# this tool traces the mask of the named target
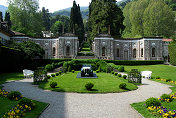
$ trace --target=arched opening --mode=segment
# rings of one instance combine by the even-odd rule
[[[53,56],[57,55],[56,54],[56,49],[57,48],[53,47]]]
[[[152,57],[155,57],[155,48],[152,48]]]
[[[70,56],[70,47],[68,45],[66,48],[66,56]]]
[[[105,47],[103,47],[102,50],[102,56],[105,56]]]
[[[141,57],[143,57],[143,47],[141,50]]]
[[[136,58],[136,49],[133,49],[133,58]]]
[[[120,50],[121,49],[117,48],[117,57],[120,57]]]

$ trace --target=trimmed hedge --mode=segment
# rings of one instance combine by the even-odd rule
[[[172,65],[176,65],[176,40],[172,41],[169,45],[168,49],[169,49],[170,62]]]
[[[147,61],[137,60],[138,61],[134,60],[136,61],[131,60],[133,61],[125,60],[104,60],[108,63],[114,63],[116,65],[149,65],[162,64],[164,63],[164,61],[156,60]]]

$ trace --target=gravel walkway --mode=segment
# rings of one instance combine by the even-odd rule
[[[150,97],[158,97],[165,93],[169,94],[171,91],[168,87],[170,86],[166,85],[148,80],[146,79],[142,80],[144,85],[139,86],[138,90],[120,93],[97,94],[88,94],[68,93],[64,93],[49,91],[45,91],[41,89],[34,85],[31,85],[31,80],[27,79],[26,79],[18,81],[12,82],[7,83],[3,85],[5,90],[10,91],[20,91],[25,97],[39,101],[48,103],[51,105],[41,114],[40,118],[141,118],[141,116],[130,107],[130,104],[143,101]]]

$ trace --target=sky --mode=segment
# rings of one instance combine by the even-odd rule
[[[42,7],[46,7],[44,8],[49,9],[49,12],[52,12],[67,8],[72,7],[73,3],[73,0],[39,0],[39,4],[40,10]],[[77,4],[79,4],[81,6],[89,6],[89,2],[91,2],[91,0],[75,0]],[[7,5],[8,7],[7,0],[0,0],[0,5],[3,5],[7,7]],[[118,0],[116,1],[121,1],[119,0]]]

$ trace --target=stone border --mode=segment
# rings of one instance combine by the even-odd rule
[[[146,118],[144,116],[131,106],[131,105],[130,103],[130,107],[143,118]]]

